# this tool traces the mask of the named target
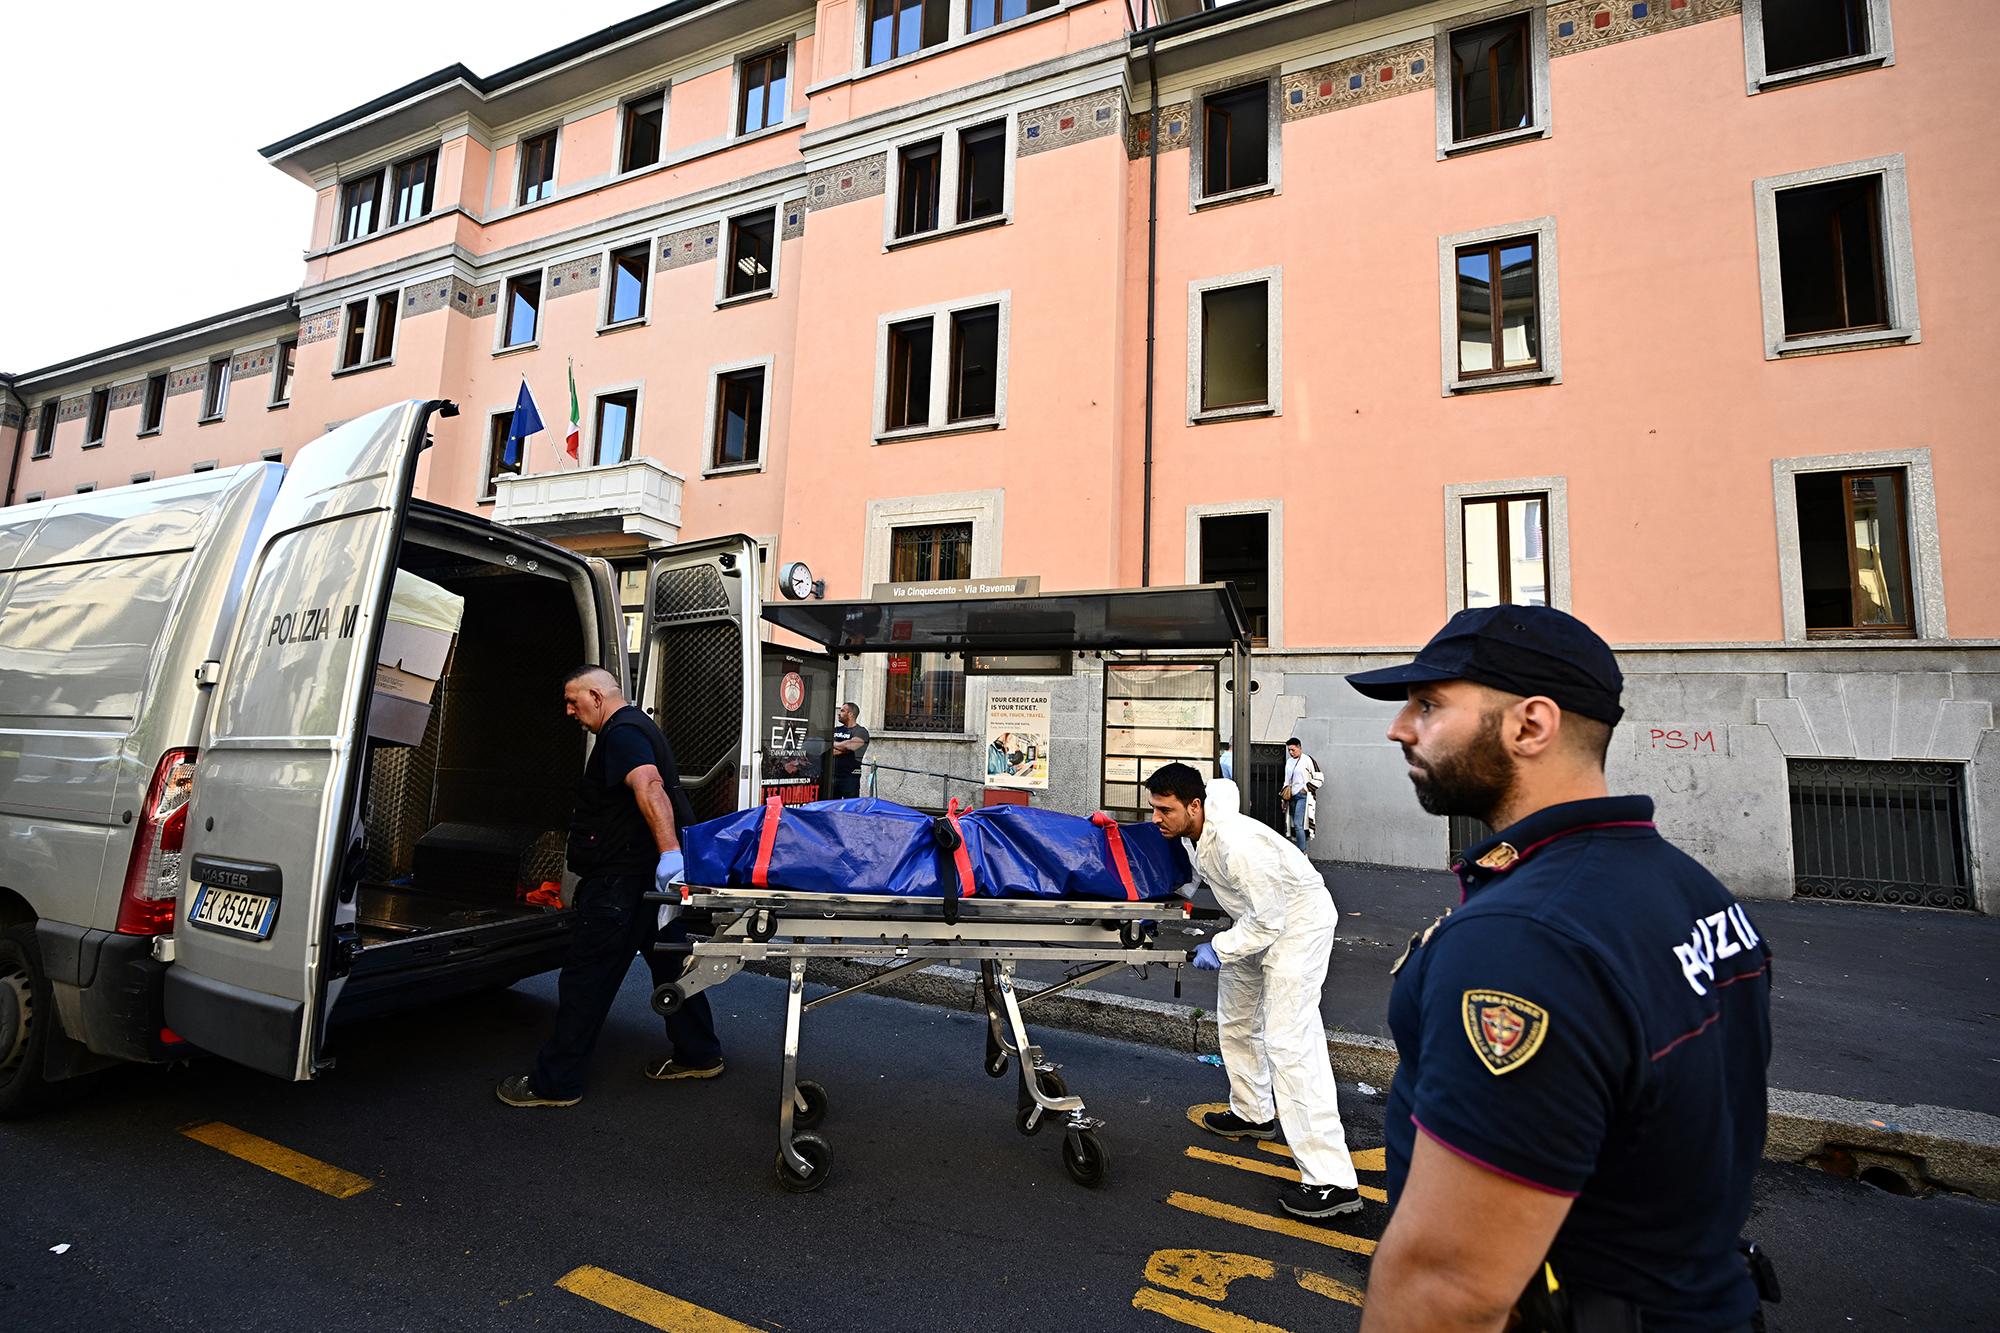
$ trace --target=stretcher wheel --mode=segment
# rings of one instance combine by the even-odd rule
[[[768,909],[758,909],[751,916],[748,928],[748,937],[755,942],[767,942],[776,935],[779,923],[776,914]]]
[[[804,1133],[793,1136],[792,1147],[812,1168],[810,1176],[801,1176],[794,1172],[782,1151],[777,1154],[775,1165],[777,1181],[786,1192],[805,1193],[816,1191],[824,1185],[830,1171],[830,1153],[825,1140],[816,1134]]]
[[[796,1091],[805,1104],[803,1111],[794,1103],[793,1125],[799,1129],[811,1129],[823,1121],[829,1106],[829,1097],[823,1086],[812,1080],[799,1080],[796,1084]]]
[[[990,1077],[997,1078],[1003,1077],[1007,1074],[1010,1064],[1009,1057],[1002,1051],[989,1056],[986,1060],[984,1066],[985,1071]]]
[[[685,995],[676,983],[662,983],[653,993],[650,1003],[654,1011],[662,1017],[671,1017],[680,1009],[685,999]]]
[[[1066,1135],[1062,1150],[1063,1165],[1070,1176],[1076,1183],[1086,1188],[1098,1188],[1108,1176],[1109,1154],[1094,1130],[1083,1130]]]
[[[1049,1122],[1051,1115],[1057,1114],[1044,1110],[1031,1126],[1030,1117],[1038,1105],[1029,1097],[1027,1103],[1017,1109],[1016,1122],[1017,1129],[1022,1135],[1031,1137],[1039,1133]],[[1037,1083],[1044,1096],[1053,1099],[1068,1096],[1066,1085],[1058,1074],[1046,1071],[1036,1073]]]

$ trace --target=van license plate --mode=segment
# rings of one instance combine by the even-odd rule
[[[275,914],[276,898],[200,885],[187,915],[191,924],[216,931],[262,940],[269,936]]]

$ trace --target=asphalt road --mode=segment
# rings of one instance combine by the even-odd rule
[[[284,1084],[213,1058],[175,1069],[121,1069],[70,1110],[0,1128],[0,1327],[14,1330],[642,1329],[646,1323],[687,1333],[933,1330],[981,1325],[1053,1330],[1245,1329],[1216,1317],[1231,1313],[1279,1330],[1354,1329],[1368,1246],[1387,1220],[1379,1204],[1336,1228],[1286,1227],[1273,1207],[1280,1156],[1202,1134],[1185,1108],[1224,1097],[1222,1073],[1187,1056],[1053,1031],[1038,1035],[1105,1128],[1114,1161],[1104,1189],[1080,1189],[1061,1170],[1055,1132],[1024,1140],[1012,1126],[1013,1084],[981,1073],[982,1031],[975,1017],[862,995],[806,1016],[802,1071],[828,1085],[833,1176],[819,1194],[787,1195],[771,1179],[783,984],[746,974],[713,993],[728,1052],[725,1077],[699,1084],[650,1084],[638,1071],[658,1043],[636,968],[600,1045],[591,1092],[577,1108],[513,1110],[491,1096],[497,1078],[526,1069],[553,1016],[553,977],[349,1030],[338,1038],[339,1068],[313,1084]],[[1907,1200],[1799,1167],[1766,1165],[1751,1230],[1777,1258],[1788,1294],[1771,1316],[1772,1330],[1992,1328],[2000,1308],[2000,1206],[1952,1196]],[[1354,1148],[1380,1146],[1381,1102],[1342,1089]],[[1236,1273],[1221,1301],[1208,1299],[1199,1276]]]

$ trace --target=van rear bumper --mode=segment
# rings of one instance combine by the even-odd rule
[[[59,1003],[66,1034],[97,1054],[127,1061],[161,1063],[201,1054],[190,1042],[162,1040],[167,1025],[164,1016],[164,978],[170,967],[151,958],[152,937],[122,934],[44,920],[37,922],[37,939],[44,968],[52,982],[76,988],[74,1004]]]

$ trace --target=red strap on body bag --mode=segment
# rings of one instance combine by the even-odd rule
[[[958,798],[952,797],[949,801],[946,816],[958,838],[958,845],[953,854],[961,888],[960,897],[970,897],[975,895],[973,870],[958,814]]]
[[[757,887],[768,887],[768,874],[784,803],[779,796],[773,795],[766,801],[757,854],[750,882]]]
[[[1136,901],[1141,899],[1130,867],[1119,824],[1115,819],[1100,811],[1091,816],[1092,822],[1105,830],[1111,858],[1129,900]]]

